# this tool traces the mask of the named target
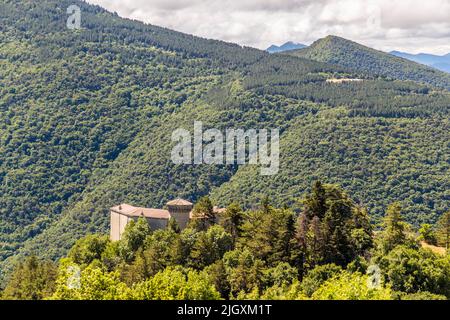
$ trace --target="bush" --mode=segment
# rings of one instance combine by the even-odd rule
[[[385,256],[380,258],[379,265],[387,282],[391,284],[393,290],[408,293],[429,292],[433,294],[444,295],[450,298],[450,256],[445,257],[435,254],[428,250],[424,249],[415,250],[404,246],[398,246]]]
[[[220,299],[220,294],[215,288],[213,283],[210,281],[205,273],[195,271],[191,269],[186,269],[179,266],[175,267],[169,267],[158,273],[153,277],[148,280],[137,285],[136,286],[133,291],[133,298],[140,300],[216,300]]]
[[[85,237],[78,240],[69,252],[68,257],[73,260],[76,264],[85,265],[89,264],[96,259],[100,259],[103,253],[110,242],[108,236],[93,235],[89,235]]]
[[[308,274],[304,278],[301,284],[302,291],[307,295],[305,296],[311,297],[312,295],[324,282],[342,272],[342,268],[334,264],[326,264],[328,265],[318,266],[308,272]]]
[[[315,300],[392,300],[392,294],[390,288],[386,288],[382,287],[378,288],[371,288],[368,284],[368,276],[357,273],[352,273],[344,272],[324,282],[320,288],[312,294],[312,298]]]

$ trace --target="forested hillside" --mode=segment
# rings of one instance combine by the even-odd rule
[[[77,239],[89,233],[105,233],[109,227],[108,208],[122,202],[143,206],[159,207],[178,195],[193,201],[209,193],[218,204],[227,205],[238,199],[245,208],[251,208],[268,194],[275,206],[292,205],[308,191],[313,181],[321,179],[344,186],[355,200],[367,206],[374,223],[379,222],[389,203],[401,201],[406,219],[416,227],[425,222],[435,222],[449,207],[450,194],[449,125],[450,93],[440,87],[448,87],[448,80],[437,74],[424,84],[390,78],[381,78],[371,72],[284,55],[271,55],[265,52],[219,41],[208,40],[118,17],[100,8],[77,1],[32,1],[0,0],[0,257],[3,276],[17,259],[30,253],[53,259],[64,256]],[[175,165],[170,161],[171,133],[176,128],[192,129],[194,120],[200,120],[209,128],[281,128],[281,170],[277,176],[269,178],[259,177],[257,168],[250,166]],[[75,3],[82,8],[82,30],[66,29],[66,7]],[[327,79],[356,78],[364,80],[354,83],[329,83]]]
[[[450,297],[450,256],[435,244],[449,247],[450,225],[450,212],[446,213],[435,226],[423,225],[418,235],[412,232],[411,226],[403,221],[401,206],[397,203],[390,205],[383,220],[382,229],[375,234],[365,207],[355,202],[339,186],[323,184],[317,180],[310,193],[300,200],[301,214],[297,215],[289,206],[281,209],[272,206],[268,197],[252,209],[244,211],[236,201],[219,214],[213,210],[213,204],[208,197],[203,197],[193,206],[194,217],[186,228],[181,231],[175,219],[170,219],[167,228],[150,230],[148,222],[142,217],[128,223],[120,240],[111,242],[106,235],[92,234],[79,239],[66,256],[56,263],[31,256],[16,266],[4,290],[0,292],[0,299],[112,300],[213,300],[226,299],[343,300],[445,300]]]
[[[410,80],[450,89],[450,74],[440,71],[436,69],[379,51],[372,49],[351,41],[335,36],[329,36],[315,42],[310,46],[306,48],[287,52],[286,54],[339,65],[348,67],[363,73],[378,75],[393,79]]]

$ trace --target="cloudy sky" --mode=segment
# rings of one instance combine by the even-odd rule
[[[273,44],[281,44],[287,41],[293,41],[309,44],[317,39],[330,34],[341,36],[384,51],[399,50],[414,53],[423,52],[441,54],[450,53],[450,0],[403,0],[399,1],[385,0],[87,0],[88,2],[100,5],[122,16],[204,37],[218,39],[264,49]]]

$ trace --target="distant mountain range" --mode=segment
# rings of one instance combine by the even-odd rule
[[[396,51],[391,51],[390,54],[399,57],[440,70],[445,72],[450,73],[450,53],[442,56],[430,54],[423,53],[417,54],[412,54],[404,52]],[[299,43],[290,41],[280,46],[272,45],[266,49],[267,52],[272,53],[278,53],[295,50],[303,49],[309,46]]]
[[[406,80],[425,83],[431,85],[440,87],[450,89],[450,75],[431,67],[421,64],[415,62],[364,46],[355,42],[336,36],[328,36],[316,41],[308,47],[302,49],[289,51],[284,54],[299,57],[349,68],[360,73],[382,76],[393,79]]]
[[[389,53],[395,56],[400,57],[419,63],[432,67],[445,72],[450,73],[450,53],[446,55],[441,56],[437,55],[420,53],[421,54],[411,54],[397,51],[393,51]]]
[[[306,45],[299,43],[297,43],[290,41],[280,46],[275,45],[271,45],[270,47],[266,49],[267,52],[272,53],[277,53],[292,50],[301,49],[307,47]]]

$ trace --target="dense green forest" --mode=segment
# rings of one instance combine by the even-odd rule
[[[140,218],[127,225],[121,240],[112,242],[106,236],[93,234],[81,238],[57,264],[31,256],[17,265],[3,293],[3,299],[126,299],[130,300],[227,299],[278,299],[315,300],[331,299],[374,300],[444,300],[450,297],[450,255],[422,248],[419,242],[450,247],[450,211],[444,215],[436,226],[423,225],[418,236],[412,232],[411,226],[403,221],[401,207],[397,202],[390,205],[385,214],[382,231],[374,233],[366,208],[356,203],[338,186],[315,182],[310,193],[298,201],[301,210],[299,216],[290,208],[277,209],[270,205],[270,198],[265,198],[258,207],[247,211],[242,210],[239,203],[230,204],[223,213],[214,214],[212,201],[207,197],[201,198],[194,207],[195,214],[208,219],[193,219],[185,230],[181,231],[175,220],[170,220],[167,228],[151,231],[145,218]]]
[[[4,286],[12,268],[25,257],[35,254],[39,260],[26,262],[43,272],[41,268],[52,268],[49,264],[42,265],[39,259],[57,259],[67,254],[77,240],[88,234],[103,234],[109,229],[108,207],[124,202],[149,207],[162,207],[168,200],[178,196],[195,201],[208,194],[217,205],[228,206],[237,201],[244,211],[255,207],[268,195],[275,208],[289,207],[297,215],[300,211],[296,201],[310,192],[313,181],[321,180],[342,185],[355,202],[367,208],[372,226],[379,230],[388,206],[397,200],[401,203],[405,220],[417,231],[422,224],[435,224],[449,208],[450,192],[450,138],[449,117],[450,105],[449,80],[440,73],[432,74],[408,65],[418,77],[356,68],[339,61],[322,62],[285,55],[271,55],[265,52],[219,41],[204,39],[122,18],[99,7],[72,0],[52,0],[36,1],[0,0],[0,275]],[[170,159],[172,130],[181,127],[192,130],[194,119],[221,130],[228,128],[281,128],[281,166],[279,174],[273,177],[262,177],[255,166],[186,166],[173,164]],[[183,261],[173,264],[161,277],[173,272],[183,281],[196,284],[206,264],[195,266]],[[75,3],[82,9],[82,30],[68,30],[66,8]],[[133,282],[101,272],[92,266],[86,269],[110,281],[124,282],[128,289]],[[268,257],[230,258],[229,263],[241,259],[265,262],[269,268],[276,267]],[[364,81],[349,83],[328,83],[327,79],[356,78]],[[403,60],[391,60],[387,68],[394,70],[404,69]],[[296,276],[301,279],[303,272],[292,260],[285,260],[297,270]],[[259,284],[260,295],[270,284]],[[362,54],[357,60],[366,63],[366,55]],[[108,271],[121,270],[114,264]],[[178,269],[178,265],[196,270]],[[132,260],[119,262],[132,265]]]

